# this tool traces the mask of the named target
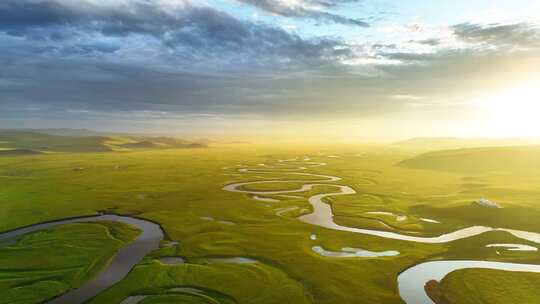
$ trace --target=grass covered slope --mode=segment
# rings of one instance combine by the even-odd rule
[[[533,304],[540,303],[540,274],[530,273],[480,269],[466,269],[452,272],[439,283],[432,283],[431,289],[428,294],[435,300],[436,304],[483,304],[487,303],[492,304],[527,303]]]
[[[530,172],[539,173],[540,163],[540,146],[529,146],[527,147],[497,147],[448,150],[425,153],[415,157],[399,162],[398,165],[404,167],[418,169],[436,170],[452,172],[472,173],[499,172]]]
[[[91,278],[107,265],[109,261],[119,249],[136,238],[140,231],[133,227],[123,224],[112,222],[105,222],[101,223],[87,223],[69,224],[24,235],[15,240],[10,240],[0,243],[0,304],[24,304],[41,303],[47,300],[79,286]]]
[[[277,268],[261,263],[238,264],[230,263],[189,263],[177,265],[165,265],[156,261],[150,261],[139,266],[124,280],[112,288],[99,295],[89,303],[91,304],[112,303],[119,303],[131,295],[145,295],[149,297],[147,303],[177,303],[175,302],[159,302],[159,295],[164,298],[174,298],[175,290],[182,288],[196,287],[208,298],[213,299],[215,302],[203,301],[199,297],[183,303],[251,303],[256,304],[289,303],[302,304],[313,303],[302,285]]]

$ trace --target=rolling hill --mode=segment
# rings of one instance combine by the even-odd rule
[[[56,135],[32,131],[10,130],[0,130],[0,155],[25,155],[50,152],[104,152],[149,149],[193,148],[205,148],[205,144],[178,139],[170,137],[144,137],[112,136],[90,136]]]
[[[402,167],[453,172],[474,173],[479,173],[499,171],[504,172],[529,172],[536,171],[540,172],[540,146],[521,146],[519,147],[488,147],[438,151],[425,153],[409,159],[400,162],[397,165]]]
[[[37,151],[33,150],[23,149],[7,149],[5,150],[0,150],[0,156],[10,156],[29,155],[33,155],[42,154],[42,152]]]
[[[446,137],[419,137],[393,143],[390,147],[408,150],[423,151],[430,151],[469,148],[490,147],[521,146],[525,146],[540,145],[540,140],[532,138],[468,138]]]

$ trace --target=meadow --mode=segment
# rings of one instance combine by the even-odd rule
[[[40,303],[44,300],[57,296],[73,288],[77,288],[90,279],[106,265],[119,248],[130,242],[140,233],[129,226],[111,222],[104,222],[99,224],[89,223],[64,225],[51,229],[28,234],[14,240],[5,241],[0,244],[0,263],[2,267],[0,273],[0,289],[2,293],[0,303]]]
[[[327,146],[301,145],[293,146],[216,144],[204,149],[135,149],[111,152],[51,153],[0,157],[0,232],[39,222],[106,212],[140,217],[159,223],[168,237],[161,248],[145,258],[126,278],[94,299],[90,303],[120,303],[131,295],[146,295],[141,303],[322,303],[403,303],[397,288],[397,274],[422,261],[446,259],[477,259],[540,264],[540,255],[536,252],[516,252],[486,247],[490,243],[526,243],[505,232],[492,232],[454,242],[438,244],[413,243],[333,230],[306,224],[295,217],[313,211],[306,198],[315,194],[337,191],[336,187],[316,187],[308,193],[294,193],[294,197],[266,196],[280,201],[261,201],[249,195],[224,191],[223,186],[236,182],[262,180],[270,178],[287,180],[292,176],[285,174],[238,173],[238,168],[308,155],[312,161],[325,162],[326,166],[309,168],[306,172],[338,176],[344,179],[330,184],[350,185],[358,194],[330,197],[325,200],[331,205],[338,225],[391,231],[420,236],[431,236],[474,225],[483,225],[539,232],[540,168],[534,166],[539,154],[535,147],[515,154],[498,150],[467,149],[441,155],[385,146],[357,145]],[[0,303],[40,303],[70,288],[76,287],[102,269],[121,243],[134,238],[137,232],[123,224],[73,224],[30,235],[0,248]],[[450,295],[444,299],[450,303],[485,303],[481,294],[473,297],[456,283],[466,277],[468,290],[474,290],[476,285],[486,293],[500,285],[490,282],[497,279],[490,269],[454,272],[441,283]],[[400,251],[398,256],[337,258],[321,256],[312,250],[312,246],[322,246],[325,250],[337,251],[346,246],[378,252],[390,250]],[[251,190],[282,190],[299,188],[302,183],[288,182],[245,186]],[[505,280],[503,284],[507,285],[540,284],[540,276],[531,275],[519,280]],[[474,203],[482,197],[501,203],[504,208],[486,208]],[[224,263],[213,260],[234,257],[250,258],[256,263]],[[181,256],[186,263],[170,264],[162,262],[160,257]],[[513,155],[528,161],[528,165],[518,166],[507,158]],[[26,298],[12,292],[18,289],[24,293],[26,287],[37,291]],[[464,154],[475,161],[462,166],[457,165]],[[44,258],[38,266],[33,264],[38,253]],[[492,171],[493,160],[500,157],[506,155]],[[33,273],[20,282],[21,273]],[[538,299],[532,290],[528,297]],[[40,272],[39,265],[47,266]],[[486,160],[485,154],[494,156]]]

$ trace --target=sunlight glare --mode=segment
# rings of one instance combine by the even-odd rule
[[[515,88],[510,89],[500,92],[477,103],[482,109],[486,119],[483,132],[491,136],[508,137],[514,136],[527,137],[536,137],[540,136],[540,80],[535,80],[519,85]]]

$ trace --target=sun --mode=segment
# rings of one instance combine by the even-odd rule
[[[484,123],[482,128],[487,135],[499,137],[540,137],[540,79],[520,84],[512,88],[499,92],[484,99],[477,103],[481,110],[481,114],[484,118]]]

